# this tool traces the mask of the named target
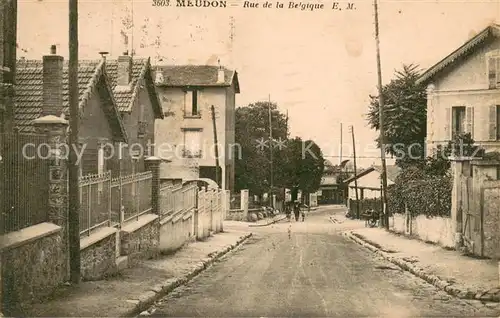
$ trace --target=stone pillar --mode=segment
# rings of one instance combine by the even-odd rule
[[[452,192],[451,213],[450,217],[452,222],[451,224],[454,235],[454,240],[456,248],[460,248],[462,245],[462,214],[460,210],[462,203],[461,181],[462,175],[463,165],[463,161],[456,158],[451,158],[451,168],[453,177]]]
[[[274,194],[272,195],[272,199],[271,203],[273,208],[275,209],[276,207],[276,200],[277,202],[276,197],[276,195]]]
[[[249,190],[244,189],[246,190],[241,190],[240,198],[241,202],[240,201],[241,207],[242,212],[243,210],[243,219],[246,220],[247,220],[248,216],[249,195]]]
[[[67,145],[67,135],[68,121],[59,117],[49,115],[36,119],[33,123],[39,133],[46,134],[51,151],[49,159],[50,160],[49,177],[49,203],[48,220],[62,228],[61,234],[63,254],[65,260],[61,266],[63,269],[66,279],[69,279],[69,257],[68,208],[68,181],[67,164],[65,157],[69,154],[61,153],[61,146]],[[70,148],[65,147],[67,151]]]
[[[152,185],[151,190],[152,206],[152,213],[160,216],[161,210],[159,205],[160,203],[160,167],[161,159],[157,157],[152,156],[145,159],[145,165],[147,170],[152,172]]]

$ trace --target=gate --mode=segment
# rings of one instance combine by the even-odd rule
[[[460,178],[459,188],[457,192],[459,205],[457,214],[458,220],[457,224],[462,224],[462,231],[461,231],[465,246],[470,253],[477,255],[481,255],[482,245],[482,221],[483,223],[482,212],[480,206],[480,198],[474,195],[476,189],[474,189],[471,177],[461,175]]]

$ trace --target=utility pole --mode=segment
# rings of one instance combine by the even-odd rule
[[[77,156],[75,146],[78,145],[79,127],[79,112],[78,105],[79,99],[78,74],[78,0],[69,0],[69,64],[68,75],[69,97],[70,123],[70,133],[69,140],[71,145],[69,155],[69,217],[69,230],[70,278],[73,284],[80,284],[80,250],[79,215],[80,208],[79,183],[79,167],[77,164]]]
[[[359,203],[358,191],[357,180],[356,176],[357,176],[356,154],[355,139],[354,131],[354,127],[352,126],[351,126],[351,130],[353,147],[354,165],[354,178],[355,187],[356,207],[356,215],[358,219],[360,218]]]
[[[211,107],[212,118],[213,128],[214,138],[214,142],[215,150],[214,148],[215,155],[216,169],[215,176],[217,185],[220,187],[219,172],[219,162],[218,143],[216,126],[215,109],[213,104]]]
[[[385,154],[385,140],[384,117],[384,101],[382,93],[382,82],[381,65],[379,35],[378,13],[378,9],[377,0],[374,0],[375,20],[375,36],[376,42],[377,64],[378,83],[379,107],[379,113],[380,147],[381,151],[382,171],[382,177],[381,175],[382,183],[382,200],[384,220],[384,225],[387,230],[389,230],[389,215],[387,209],[387,174]]]
[[[270,192],[270,196],[271,204],[272,208],[274,208],[273,203],[273,196],[274,190],[273,192],[274,183],[273,162],[273,146],[272,141],[273,143],[272,130],[272,117],[271,102],[270,93],[268,98],[269,104],[269,138],[270,158],[270,175],[271,173],[270,180],[271,189]]]

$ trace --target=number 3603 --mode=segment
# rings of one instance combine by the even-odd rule
[[[171,1],[167,0],[152,0],[153,2],[152,1],[152,6],[169,6],[169,2]]]

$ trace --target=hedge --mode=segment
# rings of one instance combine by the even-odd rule
[[[405,213],[405,203],[413,216],[420,215],[425,215],[429,217],[436,216],[450,216],[451,210],[452,178],[448,173],[444,176],[426,176],[422,178],[414,180],[397,180],[395,184],[388,190],[388,208],[391,213]]]

